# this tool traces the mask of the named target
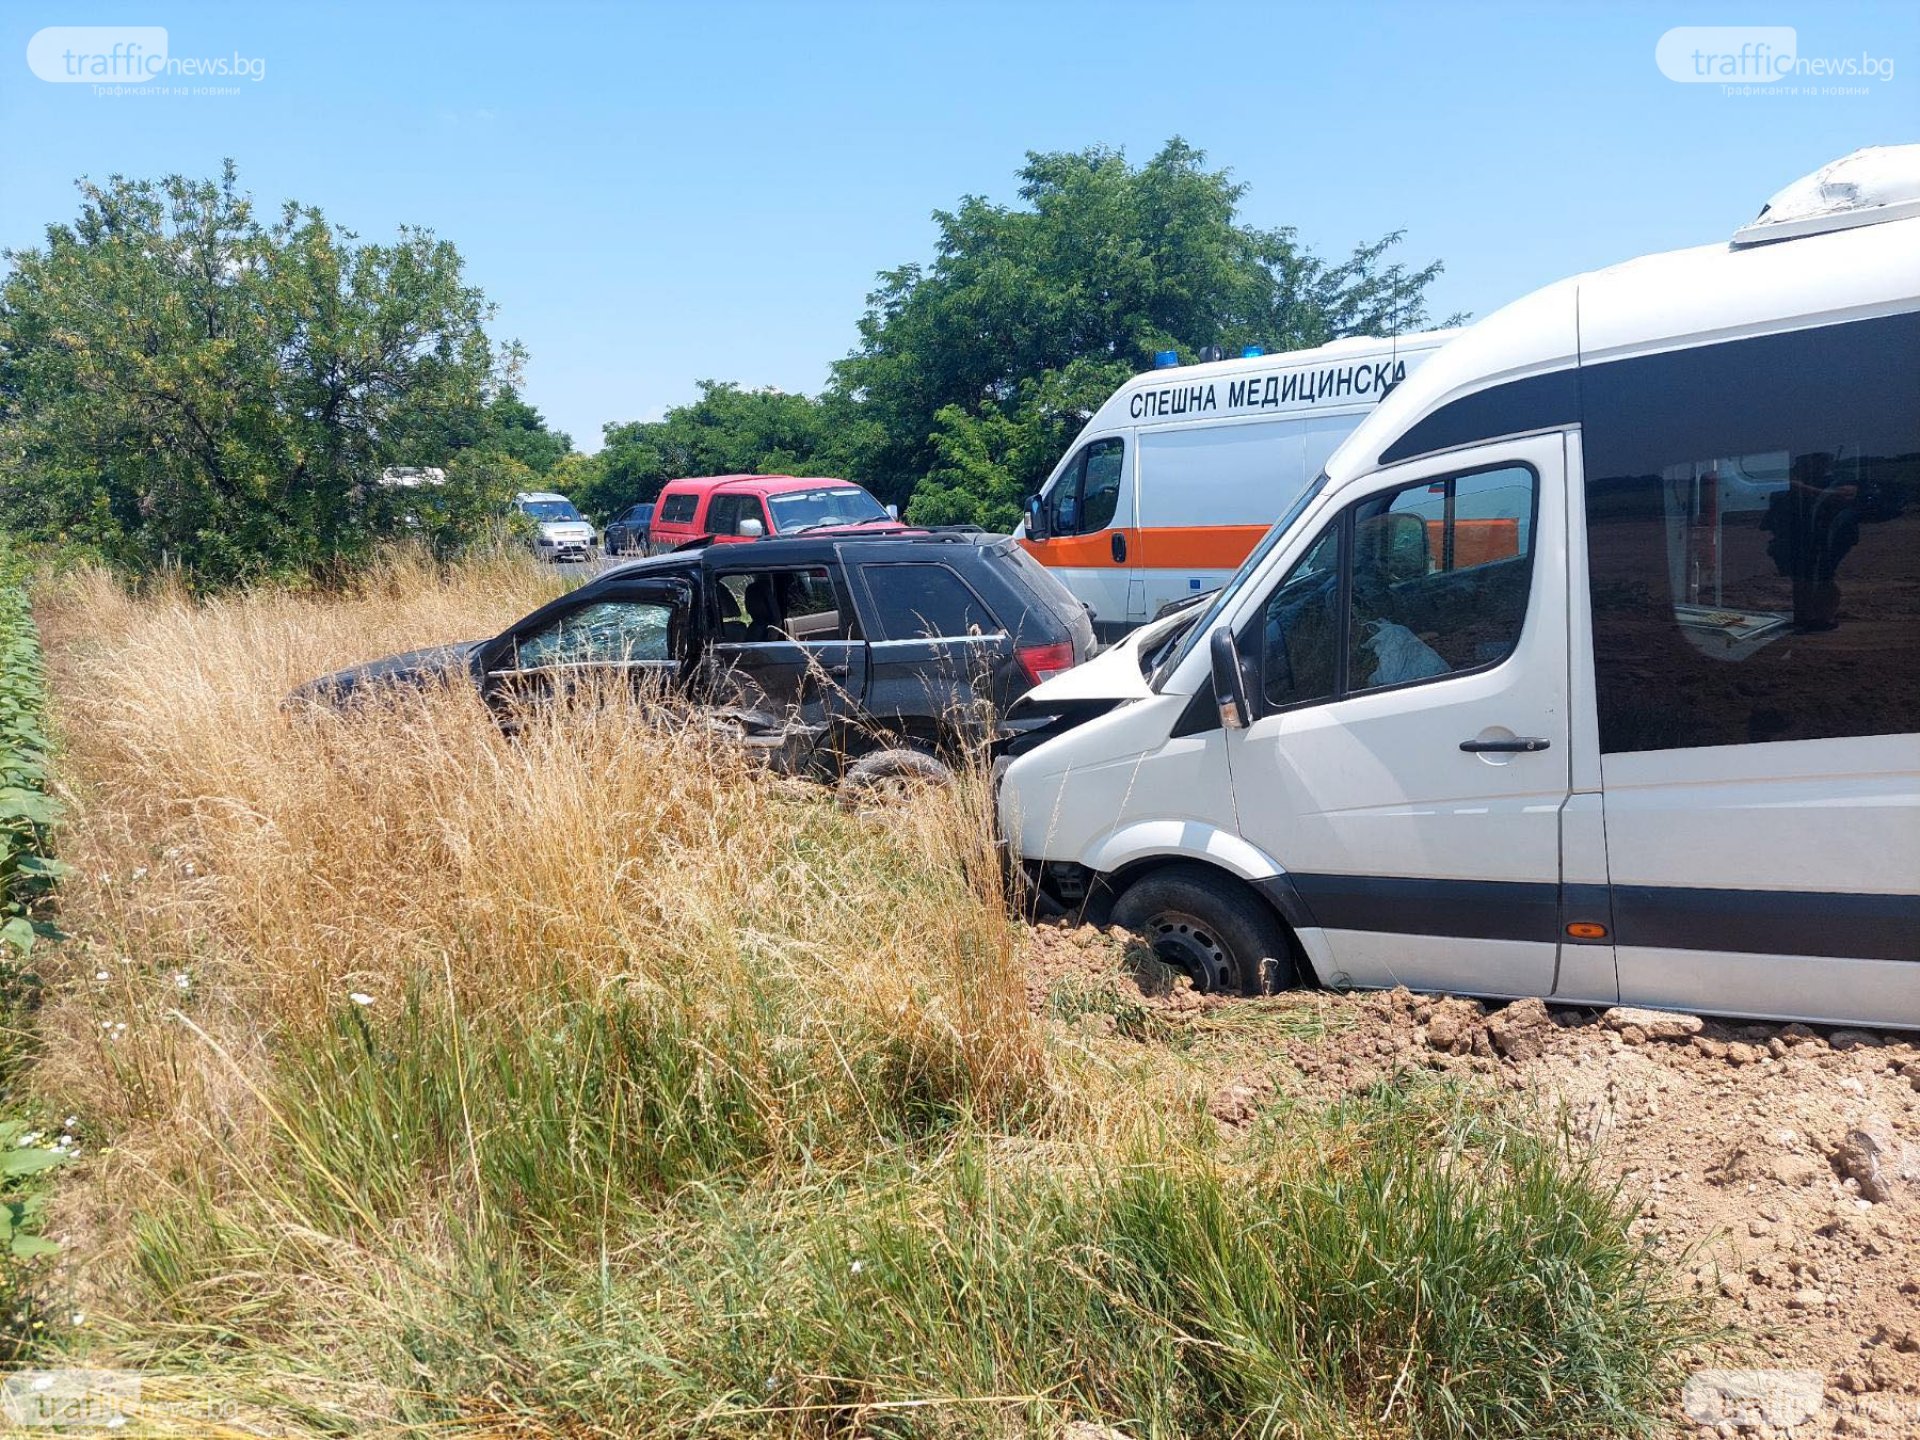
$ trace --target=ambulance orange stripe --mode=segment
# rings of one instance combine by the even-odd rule
[[[1057,567],[1235,570],[1263,535],[1267,526],[1242,526],[1163,527],[1102,531],[1092,535],[1051,538],[1043,541],[1021,541],[1027,550],[1044,564]],[[1126,538],[1126,562],[1115,562],[1111,543],[1116,533]]]

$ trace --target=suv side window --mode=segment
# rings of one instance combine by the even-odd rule
[[[877,640],[907,640],[1001,634],[1004,630],[996,616],[955,571],[941,563],[870,564],[861,568],[872,601]]]
[[[829,570],[824,565],[802,569],[728,572],[717,576],[714,591],[718,612],[717,640],[722,644],[803,643],[857,638],[849,611],[843,607]]]
[[[1084,447],[1061,473],[1048,496],[1050,535],[1058,536],[1096,533],[1109,527],[1115,518],[1124,477],[1124,441],[1116,436],[1097,440]]]
[[[686,524],[693,520],[697,507],[697,497],[690,493],[681,492],[669,496],[661,503],[658,517],[661,521],[671,524]]]
[[[536,632],[520,636],[515,643],[516,665],[522,670],[565,665],[606,665],[671,662],[674,658],[673,607],[658,601],[610,600],[591,603],[559,616]]]
[[[1340,512],[1282,581],[1261,611],[1258,634],[1242,641],[1245,649],[1260,656],[1263,699],[1272,710],[1487,668],[1509,657],[1523,628],[1531,579],[1532,542],[1539,483],[1532,469],[1517,465],[1421,481],[1364,499]]]

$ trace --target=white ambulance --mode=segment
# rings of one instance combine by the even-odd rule
[[[1113,639],[1172,605],[1218,588],[1321,470],[1334,450],[1369,412],[1443,343],[1451,331],[1384,339],[1356,338],[1304,350],[1156,369],[1129,380],[1096,412],[1035,498],[1014,535],[1089,608],[1100,638]]]
[[[1920,145],[1857,152],[1784,190],[1729,243],[1649,257],[1552,285],[1475,324],[1418,371],[1362,424],[1202,615],[1173,617],[1033,692],[1022,705],[1058,733],[1012,760],[1001,781],[1002,824],[1037,885],[1057,901],[1143,932],[1202,986],[1251,992],[1308,972],[1324,983],[1686,1008],[1748,1016],[1920,1028]]]

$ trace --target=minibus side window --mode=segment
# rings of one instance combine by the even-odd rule
[[[1341,512],[1293,567],[1262,609],[1257,636],[1243,637],[1242,650],[1259,655],[1265,708],[1273,710],[1492,667],[1511,655],[1522,632],[1531,584],[1532,542],[1538,496],[1538,478],[1529,467],[1517,466],[1423,480],[1360,501]]]
[[[1531,544],[1536,485],[1531,470],[1516,467],[1421,483],[1361,503],[1355,510],[1348,659],[1349,693],[1495,665],[1512,653],[1522,630],[1531,578]]]
[[[1330,698],[1335,694],[1339,628],[1339,559],[1341,538],[1347,515],[1337,517],[1284,578],[1263,609],[1257,654],[1261,656],[1261,679],[1266,706],[1276,709]]]
[[[1920,317],[1911,314],[1833,325],[1590,366],[1583,377],[1587,524],[1601,749],[1611,753],[1920,732]]]

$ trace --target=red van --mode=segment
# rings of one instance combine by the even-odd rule
[[[855,483],[835,478],[776,475],[726,475],[670,480],[657,498],[650,531],[650,548],[657,553],[711,534],[719,542],[743,541],[769,535],[790,535],[801,531],[851,528],[881,533],[906,529],[867,491]]]

